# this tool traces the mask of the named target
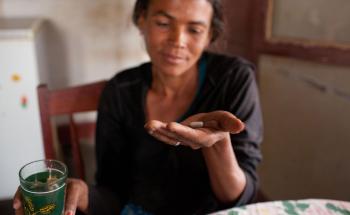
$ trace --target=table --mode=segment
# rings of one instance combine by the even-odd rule
[[[257,203],[244,206],[221,211],[210,214],[213,215],[350,215],[350,202],[333,200],[321,199],[305,199],[303,200],[294,200],[274,201],[261,203]]]

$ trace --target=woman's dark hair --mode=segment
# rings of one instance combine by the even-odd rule
[[[212,35],[211,42],[213,42],[222,34],[224,26],[223,13],[222,9],[221,0],[206,0],[212,5],[213,11],[213,16],[211,21],[211,25]],[[135,4],[132,18],[135,25],[138,25],[138,21],[140,17],[141,16],[146,12],[147,12],[149,4],[151,0],[137,0]]]

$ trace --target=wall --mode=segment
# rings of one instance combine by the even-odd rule
[[[136,65],[148,59],[144,50],[143,43],[138,31],[133,25],[130,18],[134,1],[124,0],[100,0],[96,1],[90,0],[35,0],[31,1],[19,0],[2,0],[0,3],[0,18],[34,17],[40,17],[46,20],[44,25],[45,31],[49,70],[47,71],[49,79],[48,83],[50,88],[57,88],[91,82],[103,79],[109,79],[118,71],[131,66]],[[86,161],[87,173],[87,180],[92,183],[94,172],[94,153],[92,142],[82,141],[82,150],[85,154],[84,160]],[[95,114],[85,114],[77,116],[78,120],[95,119]],[[57,122],[65,122],[66,118],[57,118]]]
[[[252,14],[253,4],[254,0],[222,0],[224,15],[225,23],[225,27],[223,35],[222,34],[217,43],[212,46],[213,50],[217,51],[231,55],[235,55],[242,56],[248,59],[252,60],[251,51],[251,44],[253,28],[252,21]]]
[[[292,1],[284,0],[280,0],[278,1],[274,1],[274,13],[273,34],[279,36],[299,38],[309,38],[317,41],[321,40],[328,41],[336,41],[348,43],[350,42],[350,31],[349,24],[350,26],[349,17],[350,5],[348,0],[334,0],[331,2],[327,0],[307,0],[309,1],[297,0]]]
[[[261,178],[262,188],[270,198],[275,199],[325,198],[332,199],[350,200],[350,188],[348,184],[350,180],[350,161],[349,156],[350,144],[350,67],[321,64],[289,58],[262,56],[259,65],[260,88],[263,112],[265,123],[265,137],[262,149],[265,157],[259,171]],[[334,1],[312,0],[308,1],[298,0],[291,1],[285,0],[274,1],[272,36],[291,40],[308,39],[308,45],[317,43],[327,45],[338,43],[340,48],[349,50],[350,27],[349,1],[338,0]]]
[[[110,79],[116,72],[133,65],[136,65],[148,59],[145,52],[142,39],[137,30],[131,22],[131,14],[134,1],[126,0],[33,0],[29,1],[23,0],[0,0],[0,17],[12,18],[23,17],[40,17],[45,19],[46,39],[47,50],[49,84],[49,88],[57,88],[91,82],[102,79]],[[224,7],[227,14],[225,34],[212,46],[212,50],[238,55],[248,56],[249,34],[249,27],[246,23],[249,18],[249,1],[245,0],[236,1],[233,6],[231,0],[223,0]],[[82,150],[85,155],[84,159],[87,164],[87,180],[92,182],[94,173],[94,160],[93,145],[91,141],[82,141]],[[94,119],[95,115],[90,113],[76,116],[78,120]],[[57,122],[65,122],[66,118],[58,118]]]
[[[49,66],[50,84],[51,88],[56,88],[90,82],[97,80],[109,78],[122,69],[134,65],[136,65],[148,59],[139,33],[131,22],[131,14],[134,1],[126,0],[36,0],[29,1],[21,0],[0,0],[0,17],[42,17],[46,19],[47,38]],[[233,2],[230,0],[223,0],[224,7],[226,15],[226,26],[225,33],[216,44],[213,45],[212,50],[218,51],[235,55],[241,55],[249,58],[249,53],[251,26],[246,24],[249,22],[249,12],[252,0],[240,0]]]
[[[132,24],[130,20],[133,1],[123,0],[101,0],[97,1],[75,0],[35,0],[31,1],[15,0],[2,0],[0,3],[0,13],[1,17],[41,17],[47,20],[46,26],[47,32],[48,55],[50,71],[50,86],[54,88],[90,82],[97,80],[109,78],[118,71],[122,69],[139,63],[147,59],[141,38],[137,30]]]
[[[348,185],[350,178],[350,161],[349,157],[350,143],[350,68],[327,65],[322,65],[304,61],[267,56],[263,56],[260,60],[260,89],[265,125],[265,135],[263,147],[264,161],[260,168],[260,172],[262,188],[269,197],[273,199],[327,198],[334,199],[350,200],[350,189]]]

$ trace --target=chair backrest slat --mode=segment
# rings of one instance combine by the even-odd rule
[[[46,159],[55,159],[56,157],[54,150],[53,137],[51,126],[50,114],[49,107],[49,95],[50,93],[46,85],[39,85],[37,89],[39,104],[40,113],[41,119],[41,123],[42,131],[44,146],[45,155]]]
[[[71,139],[71,146],[72,154],[78,156],[73,156],[73,163],[75,168],[76,168],[79,178],[85,178],[84,164],[83,161],[79,144],[79,140],[78,133],[75,122],[73,116],[74,115],[69,115],[69,124]]]
[[[105,85],[106,81],[102,81],[97,83],[64,89],[59,90],[51,91],[50,96],[50,100],[49,107],[50,115],[59,115],[72,113],[79,112],[91,111],[96,110],[98,105],[100,94]]]
[[[70,138],[69,138],[71,145],[73,165],[77,174],[80,178],[84,178],[84,165],[79,144],[80,135],[88,133],[84,131],[80,131],[74,121],[73,114],[76,113],[97,110],[100,96],[103,89],[107,81],[100,81],[100,82],[62,89],[56,90],[49,90],[46,85],[39,85],[37,89],[39,101],[40,112],[45,152],[46,159],[56,159],[56,154],[54,148],[53,139],[51,117],[59,115],[69,115],[69,130]],[[88,126],[89,130],[94,128],[92,125]]]

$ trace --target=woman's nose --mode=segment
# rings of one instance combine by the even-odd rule
[[[170,34],[169,41],[172,45],[178,48],[182,48],[185,47],[186,41],[186,34],[184,30],[178,27],[172,29]]]

